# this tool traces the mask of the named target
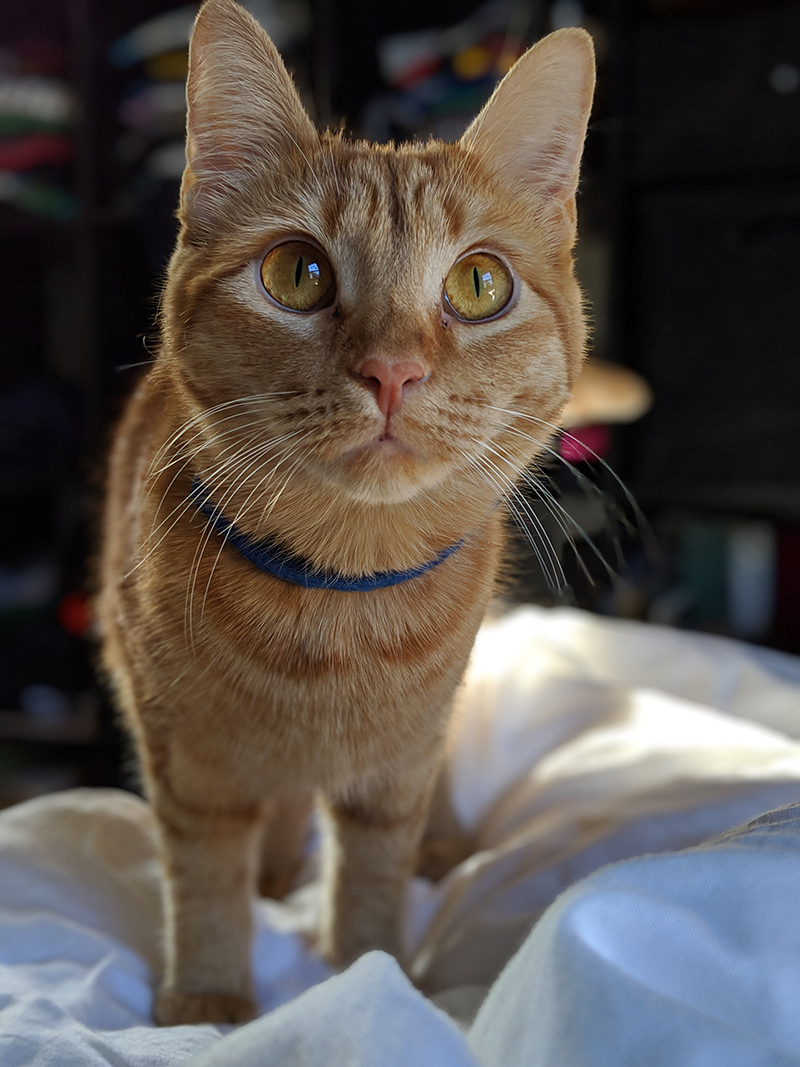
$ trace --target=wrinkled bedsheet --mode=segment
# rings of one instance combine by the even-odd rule
[[[152,1027],[152,992],[160,967],[158,873],[148,809],[137,797],[115,790],[76,790],[41,798],[0,813],[0,1066],[197,1067],[539,1067],[800,1065],[800,808],[800,668],[800,660],[722,639],[595,617],[567,609],[524,608],[483,626],[451,730],[448,767],[451,804],[471,853],[436,885],[418,877],[411,887],[404,934],[413,983],[386,954],[372,952],[336,976],[309,947],[317,908],[315,855],[286,901],[257,901],[253,963],[262,1017],[245,1027]]]

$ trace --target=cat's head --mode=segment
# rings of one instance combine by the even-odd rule
[[[198,464],[214,488],[241,502],[248,492],[261,504],[287,481],[382,507],[454,491],[490,504],[549,438],[583,358],[586,332],[572,265],[578,168],[592,98],[594,67],[590,37],[581,30],[562,30],[544,39],[519,60],[459,142],[377,147],[315,130],[269,37],[233,0],[208,0],[198,15],[190,56],[187,158],[180,207],[181,232],[170,270],[163,308],[163,360],[179,385],[195,436],[207,436]]]

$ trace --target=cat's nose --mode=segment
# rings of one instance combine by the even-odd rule
[[[387,419],[400,409],[403,402],[405,387],[428,379],[429,373],[420,363],[413,361],[390,362],[376,358],[370,358],[364,362],[358,371],[354,371],[353,375],[374,393],[380,411]]]

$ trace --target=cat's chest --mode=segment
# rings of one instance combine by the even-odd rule
[[[353,701],[358,694],[381,692],[381,699],[393,703],[398,692],[429,689],[467,655],[491,591],[498,545],[490,538],[469,543],[432,571],[393,587],[366,592],[342,592],[325,589],[306,589],[260,572],[229,546],[213,554],[213,570],[193,572],[186,553],[168,553],[154,566],[158,572],[147,585],[153,596],[145,611],[153,619],[159,619],[159,634],[174,634],[171,655],[160,659],[165,670],[178,673],[191,662],[209,682],[220,677],[237,698],[268,705],[287,699],[311,707],[320,693],[321,702]]]
[[[202,526],[196,513],[185,513],[152,552],[144,552],[138,594],[147,601],[145,615],[159,622],[158,630],[175,638],[170,642],[178,658],[190,658],[207,672],[221,668],[230,678],[245,679],[255,689],[284,684],[341,684],[359,677],[365,686],[374,678],[400,671],[417,674],[435,661],[439,671],[443,654],[457,655],[462,645],[468,646],[491,593],[502,539],[500,518],[494,513],[466,536],[458,549],[427,572],[387,588],[351,592],[321,588],[308,589],[262,571],[236,549],[225,536]],[[351,531],[355,541],[367,541],[375,536],[371,529]],[[180,514],[180,498],[172,509]]]
[[[259,572],[231,553],[220,566],[219,582],[213,604],[204,611],[203,630],[206,644],[232,664],[251,664],[253,672],[287,683],[324,684],[355,677],[421,669],[430,659],[440,660],[442,649],[457,644],[464,629],[470,629],[469,616],[482,612],[482,590],[466,581],[470,568],[468,559],[448,561],[431,573],[394,587],[366,592],[342,592],[323,589],[306,589]]]
[[[235,764],[248,777],[293,777],[333,787],[389,758],[394,750],[424,748],[440,731],[484,610],[483,597],[475,595],[458,602],[445,573],[419,580],[413,588],[349,594],[304,590],[257,573],[247,573],[235,557],[222,564],[217,594],[196,631],[194,650],[162,661],[165,670],[183,679],[172,728],[182,722],[194,738],[214,737],[219,759]],[[165,677],[156,683],[160,689],[170,684]]]

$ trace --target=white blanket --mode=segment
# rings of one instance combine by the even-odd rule
[[[314,926],[317,896],[312,856],[304,883],[285,902],[257,902],[253,963],[263,1017],[232,1033],[210,1026],[157,1029],[151,1023],[152,992],[160,963],[158,874],[147,807],[121,791],[78,790],[36,800],[0,814],[0,1065],[274,1067],[535,1067],[800,1065],[800,816],[793,811],[701,849],[692,847],[764,812],[800,799],[800,661],[733,642],[589,616],[575,611],[526,608],[482,629],[453,725],[449,766],[453,808],[474,852],[439,884],[414,880],[406,920],[406,944],[419,993],[390,957],[374,952],[336,976],[306,948],[303,933]]]

